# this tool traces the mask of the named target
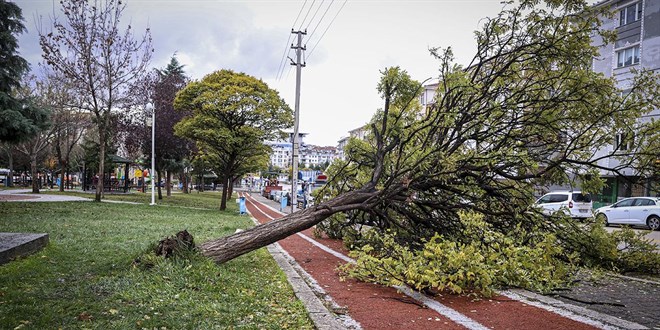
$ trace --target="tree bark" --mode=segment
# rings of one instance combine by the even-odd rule
[[[165,181],[166,187],[166,196],[169,197],[171,196],[172,192],[171,185],[172,179],[172,175],[171,171],[167,170],[166,173],[166,183]]]
[[[318,224],[333,214],[340,212],[357,209],[369,209],[375,201],[379,192],[373,189],[364,188],[343,194],[324,203],[294,213],[277,220],[256,226],[247,230],[214,240],[206,242],[201,246],[204,255],[211,258],[218,263],[223,263],[244,254],[273,243]]]
[[[228,180],[229,180],[227,176],[223,175],[221,181],[223,185],[222,189],[221,202],[220,210],[225,210],[226,208],[227,197],[229,189],[228,184]]]
[[[157,178],[156,184],[155,182],[157,188],[158,194],[158,200],[162,200],[162,194],[160,182],[161,182],[161,170],[156,170],[157,176],[158,180]]]
[[[188,177],[184,170],[182,170],[182,172],[180,176],[181,179],[180,180],[182,184],[182,192],[185,194],[189,193],[188,186]]]
[[[98,177],[96,189],[95,201],[100,202],[103,194],[104,178],[105,154],[106,150],[105,145],[105,127],[99,127],[99,164],[97,173]]]
[[[65,185],[66,174],[65,171],[67,167],[66,162],[66,160],[61,160],[60,163],[60,182],[59,191],[62,192],[64,191]]]
[[[12,187],[14,186],[13,181],[14,172],[13,167],[13,156],[11,151],[12,149],[10,146],[7,153],[8,157],[8,166],[9,172],[7,177],[6,186],[8,187]]]
[[[234,185],[234,179],[229,179],[227,184],[228,186],[228,194],[227,198],[230,199],[232,198]]]
[[[32,182],[32,193],[40,193],[39,188],[40,183],[40,179],[38,178],[37,169],[37,157],[36,153],[33,153],[30,157],[31,172]]]

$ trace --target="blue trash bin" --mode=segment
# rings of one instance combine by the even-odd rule
[[[285,210],[287,206],[288,200],[286,196],[282,196],[280,201],[281,207],[280,206],[280,211],[284,211]]]
[[[240,214],[245,214],[247,213],[246,208],[246,198],[244,197],[240,197],[239,200],[239,210]]]

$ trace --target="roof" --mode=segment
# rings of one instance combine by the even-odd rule
[[[134,162],[132,161],[117,155],[112,155],[110,156],[112,164],[113,163],[124,163],[129,164]]]

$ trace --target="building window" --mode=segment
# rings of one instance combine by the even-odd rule
[[[630,134],[622,133],[618,133],[615,137],[615,146],[614,144],[615,150],[623,151],[630,150],[631,150],[633,146],[633,136]]]
[[[622,67],[631,65],[638,64],[640,60],[640,49],[639,45],[633,47],[617,51],[617,67]]]
[[[642,15],[642,3],[640,2],[635,4],[630,5],[620,10],[620,26],[621,26],[635,22],[641,19]]]

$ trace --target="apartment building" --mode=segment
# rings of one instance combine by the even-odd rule
[[[600,36],[593,36],[592,44],[600,47],[600,56],[593,59],[593,70],[616,79],[619,88],[625,93],[630,87],[635,72],[642,69],[648,69],[660,73],[660,0],[605,0],[597,3],[593,6],[608,7],[615,15],[611,18],[603,17],[603,28],[617,32],[617,38],[614,43],[604,44]],[[612,203],[624,197],[654,195],[659,192],[653,190],[652,179],[642,177],[631,168],[623,168],[622,172],[626,177],[618,177],[607,171],[601,171],[601,176],[607,179],[607,186],[603,191],[601,201],[605,203]],[[634,147],[634,138],[618,132],[612,132],[612,145],[598,152],[596,158],[616,151],[626,152]],[[614,168],[620,166],[620,160],[610,157],[600,161],[600,165],[609,168]],[[648,115],[638,119],[641,121],[660,120],[660,110],[656,109]]]
[[[338,152],[336,147],[330,146],[319,146],[307,144],[303,141],[304,137],[308,135],[307,133],[299,133],[299,140],[300,146],[298,158],[303,167],[309,167],[322,166],[327,163],[330,163],[338,157]],[[267,144],[271,146],[272,150],[270,157],[270,165],[282,168],[287,168],[291,166],[292,151],[291,134],[288,141],[281,141],[267,142]]]
[[[369,131],[367,123],[365,125],[349,131],[347,137],[343,137],[339,140],[336,148],[337,152],[337,158],[344,160],[345,156],[344,150],[348,143],[351,138],[361,139],[362,140],[366,139],[367,135]]]

